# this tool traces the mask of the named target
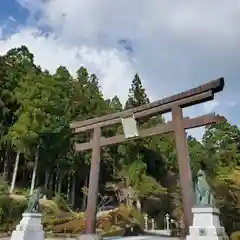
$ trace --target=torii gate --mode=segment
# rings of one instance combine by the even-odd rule
[[[219,122],[225,119],[220,116],[215,116],[215,114],[204,115],[196,118],[183,118],[182,108],[191,106],[208,101],[213,100],[215,93],[222,91],[224,87],[224,78],[219,78],[192,89],[151,103],[134,108],[128,110],[83,121],[75,121],[70,124],[70,128],[74,129],[75,133],[85,132],[93,129],[93,138],[88,142],[75,144],[76,151],[92,150],[92,154],[88,194],[85,234],[95,234],[96,213],[98,194],[100,159],[100,151],[101,147],[125,142],[131,140],[173,132],[175,134],[177,158],[179,169],[181,192],[183,201],[184,217],[186,229],[191,225],[193,216],[191,211],[194,199],[191,172],[188,159],[188,154],[187,143],[185,134],[185,130]],[[134,126],[135,118],[139,119],[146,116],[153,116],[159,113],[163,114],[168,112],[172,112],[172,121],[163,124],[159,124],[150,128],[137,130],[136,122]],[[101,128],[117,124],[122,122],[125,135],[118,135],[106,138],[101,135]],[[128,125],[130,121],[134,130],[130,130]]]

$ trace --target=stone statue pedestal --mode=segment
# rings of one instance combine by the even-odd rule
[[[44,234],[43,227],[41,223],[42,214],[40,213],[23,213],[22,218],[19,225],[17,225],[16,230],[13,231],[10,239],[13,240],[44,240]]]
[[[193,216],[193,224],[189,229],[189,235],[187,236],[187,240],[201,240],[199,239],[210,240],[217,239],[221,240],[225,240],[229,239],[225,231],[224,227],[220,225],[219,217],[220,213],[218,209],[209,205],[210,206],[196,206],[192,208]]]

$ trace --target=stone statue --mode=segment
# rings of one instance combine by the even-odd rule
[[[136,207],[139,212],[141,211],[141,204],[139,200],[137,200],[136,203]]]
[[[25,212],[28,213],[39,213],[40,211],[40,207],[39,202],[41,190],[38,188],[39,189],[35,189],[28,202],[28,206]]]
[[[210,188],[206,180],[206,175],[204,171],[203,170],[199,170],[197,174],[197,182],[195,186],[196,202],[196,204],[202,206],[209,205],[214,206],[214,202],[215,200]]]

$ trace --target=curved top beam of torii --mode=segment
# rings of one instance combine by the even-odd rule
[[[155,101],[151,103],[147,104],[134,108],[120,112],[90,119],[81,121],[74,121],[70,123],[70,128],[74,129],[79,128],[84,128],[83,132],[84,131],[88,129],[84,129],[85,126],[88,126],[103,122],[109,121],[114,119],[117,118],[125,117],[135,113],[145,111],[154,108],[166,105],[178,101],[180,104],[182,100],[184,104],[181,104],[182,107],[186,107],[190,106],[210,100],[214,99],[214,94],[223,90],[224,86],[224,78],[218,78],[220,79],[213,80],[206,83],[195,88],[164,98],[160,100]],[[207,92],[211,90],[212,96],[210,96],[206,99],[197,99],[194,101],[183,101],[184,99],[190,99],[195,96],[199,95]],[[170,109],[165,109],[164,113],[170,111]],[[90,129],[94,127],[89,128]],[[105,125],[104,123],[103,126]],[[111,124],[106,124],[109,125]]]

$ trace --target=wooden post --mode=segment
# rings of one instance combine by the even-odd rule
[[[86,216],[86,220],[85,233],[88,234],[94,234],[96,230],[96,215],[97,209],[98,193],[99,181],[100,161],[100,143],[101,131],[100,127],[96,127],[94,130],[93,135],[93,145],[91,163],[90,174],[88,192],[87,207]]]
[[[192,223],[193,218],[191,210],[192,210],[193,204],[194,195],[193,194],[193,188],[192,179],[189,161],[188,162],[189,157],[188,154],[187,143],[185,135],[185,131],[183,123],[183,119],[182,108],[179,106],[175,106],[172,110],[172,117],[174,128],[175,138],[176,142],[177,162],[178,160],[179,170],[180,182],[184,213],[185,219],[184,217],[185,223],[185,229],[187,232]]]

